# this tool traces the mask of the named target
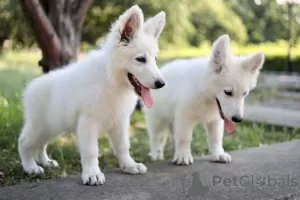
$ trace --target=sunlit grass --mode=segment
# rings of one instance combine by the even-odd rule
[[[30,50],[10,51],[6,51],[1,54],[0,55],[0,69],[5,69],[10,68],[8,69],[13,69],[17,68],[19,70],[28,70],[28,69],[37,71],[38,70],[39,70],[38,66],[38,62],[41,58],[41,51],[38,49],[34,49]]]
[[[286,56],[287,54],[287,50],[288,48],[287,43],[283,42],[280,42],[276,43],[272,43],[254,44],[250,44],[246,46],[241,46],[237,44],[233,43],[231,45],[234,53],[238,55],[241,55],[248,54],[260,51],[260,52],[264,52],[265,56],[267,57]],[[204,56],[208,56],[211,52],[211,45],[206,44],[197,48],[193,47],[187,48],[178,48],[174,47],[163,50],[161,50],[159,58],[163,60],[168,60],[176,58],[188,58]],[[300,46],[297,46],[292,48],[292,59],[298,57],[300,57]]]
[[[0,69],[9,67],[10,68],[26,69],[41,70],[38,66],[38,62],[41,58],[42,55],[40,49],[33,49],[29,50],[22,50],[17,52],[11,51],[6,51],[0,55]],[[242,46],[234,42],[230,43],[235,54],[240,55],[247,54],[259,51],[264,53],[266,57],[286,56],[288,47],[286,41],[279,41],[275,43],[248,44],[247,46]],[[173,46],[165,47],[161,47],[161,50],[159,54],[159,60],[163,61],[178,58],[188,58],[204,56],[208,56],[211,51],[211,44],[205,43],[199,47],[191,47],[185,48]],[[300,45],[292,47],[292,59],[300,57]],[[84,48],[85,52],[95,47],[90,46],[90,48]]]

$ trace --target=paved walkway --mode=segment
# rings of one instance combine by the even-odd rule
[[[246,121],[261,122],[266,122],[269,124],[298,128],[300,128],[300,103],[296,104],[289,104],[289,106],[284,106],[284,102],[280,102],[280,104],[276,105],[276,101],[268,104],[264,103],[256,105],[245,105],[244,112],[244,118]]]
[[[62,179],[45,181],[38,183],[25,184],[4,188],[0,188],[0,200],[105,200],[158,200],[213,199],[236,200],[243,199],[247,200],[272,199],[280,199],[284,200],[293,199],[300,199],[300,141],[295,141],[282,143],[264,147],[232,152],[233,162],[228,164],[214,163],[210,162],[208,156],[196,158],[195,163],[190,166],[175,166],[169,163],[157,163],[149,165],[149,170],[147,174],[143,175],[129,175],[121,173],[118,169],[111,171],[105,172],[106,178],[106,183],[101,186],[85,186],[81,184],[80,176],[74,176]]]
[[[277,99],[269,100],[252,105],[250,104],[245,105],[244,115],[244,119],[249,121],[260,122],[266,122],[269,124],[298,128],[300,128],[300,92],[295,92],[300,90],[300,76],[294,75],[282,75],[267,73],[262,73],[258,82],[257,88],[263,90],[268,90],[274,87],[280,90],[280,93],[283,99]],[[286,91],[286,89],[295,90],[294,92],[290,91]]]
[[[265,88],[276,87],[279,89],[299,89],[300,87],[300,76],[298,75],[282,75],[267,73],[261,73],[258,84],[258,88]]]
[[[298,111],[300,112],[300,101],[297,100],[297,101],[285,99],[271,99],[269,100],[260,102],[259,105],[272,108],[281,109],[287,110]]]

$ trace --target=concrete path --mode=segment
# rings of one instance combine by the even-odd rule
[[[263,101],[259,103],[259,105],[273,108],[278,109],[283,109],[287,111],[291,110],[294,111],[299,111],[300,113],[300,101],[291,100],[287,99],[271,99],[269,100]]]
[[[293,99],[298,101],[299,103],[300,101],[300,93],[298,92],[281,92],[281,96],[284,98],[289,99]]]
[[[263,104],[259,105],[245,105],[244,112],[244,118],[246,121],[261,122],[266,122],[269,124],[283,126],[298,128],[300,128],[300,105],[299,103],[297,104],[290,104],[289,103],[289,106],[280,107],[282,106],[266,105]],[[290,105],[290,107],[294,106],[294,108],[293,109],[289,108]],[[275,104],[277,103],[272,103]]]
[[[300,128],[300,92],[285,91],[287,89],[300,91],[300,78],[299,74],[289,75],[279,74],[265,73],[261,73],[258,83],[258,89],[263,89],[276,88],[281,90],[280,93],[282,97],[287,99],[279,99],[269,100],[253,105],[249,104],[245,106],[244,116],[245,120],[257,122],[266,122],[269,124],[291,127]]]
[[[297,75],[290,75],[265,73],[261,73],[261,75],[260,75],[257,87],[260,88],[266,88],[275,87],[279,89],[296,89],[296,90],[300,88],[300,77],[297,73]]]
[[[80,176],[74,176],[62,179],[45,181],[38,183],[25,184],[4,188],[0,188],[0,199],[3,200],[106,200],[158,200],[213,199],[236,200],[243,199],[247,200],[274,199],[280,199],[284,200],[293,199],[300,199],[300,140],[240,151],[232,152],[233,162],[228,164],[214,163],[210,162],[210,156],[196,158],[195,163],[191,166],[175,166],[169,163],[157,163],[149,165],[149,170],[147,174],[143,175],[129,175],[121,173],[118,169],[105,172],[106,178],[106,183],[101,186],[85,186],[81,184]]]
[[[267,73],[261,73],[258,83],[257,89],[265,89],[267,90],[274,87],[283,91],[280,91],[281,97],[287,99],[277,99],[264,101],[254,105],[248,104],[245,106],[244,115],[245,120],[257,122],[266,122],[269,124],[289,127],[300,128],[300,92],[285,91],[287,89],[300,90],[300,77],[298,74],[292,75],[277,74]]]

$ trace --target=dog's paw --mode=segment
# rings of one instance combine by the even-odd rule
[[[82,180],[84,185],[100,185],[104,184],[105,180],[105,176],[104,175],[100,170],[95,170],[98,172],[83,172],[82,175]]]
[[[44,174],[44,169],[41,167],[37,165],[33,166],[27,167],[24,167],[24,170],[27,174],[32,175],[39,175]]]
[[[157,153],[155,152],[150,152],[148,155],[149,158],[153,161],[160,160],[164,160],[164,156],[162,152]]]
[[[176,151],[172,162],[173,163],[179,165],[189,165],[193,163],[193,157],[191,153],[189,152],[182,152],[178,153]]]
[[[212,154],[212,159],[214,162],[218,162],[227,163],[231,162],[232,158],[231,159],[231,155],[227,154],[229,153],[224,152],[220,153]]]
[[[40,164],[44,167],[55,167],[53,168],[59,167],[59,165],[57,161],[56,160],[48,159],[48,160]]]
[[[147,172],[147,167],[142,163],[134,163],[130,165],[125,165],[121,166],[121,168],[124,173],[135,174],[143,174]]]

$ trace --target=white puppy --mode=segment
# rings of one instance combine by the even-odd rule
[[[19,151],[25,172],[37,174],[43,173],[43,167],[57,167],[58,163],[54,160],[49,159],[46,152],[47,144],[64,132],[76,132],[83,170],[82,179],[84,184],[94,185],[103,184],[105,179],[98,165],[98,134],[107,130],[115,155],[118,159],[120,167],[124,172],[132,174],[145,173],[147,169],[144,164],[135,162],[130,155],[128,130],[130,125],[130,116],[135,107],[137,99],[135,92],[141,96],[147,106],[151,107],[153,100],[150,93],[150,89],[157,89],[164,86],[164,81],[156,64],[156,58],[159,50],[158,45],[159,36],[163,29],[165,22],[165,13],[161,12],[145,23],[142,11],[138,6],[134,6],[122,14],[112,27],[107,39],[101,49],[90,52],[83,60],[35,79],[29,84],[24,93],[24,111],[25,123],[19,138]]]
[[[161,70],[166,82],[166,86],[160,90],[152,92],[155,101],[151,109],[143,108],[147,125],[150,142],[150,156],[154,159],[164,159],[164,149],[166,142],[168,133],[172,132],[174,138],[175,148],[174,163],[187,165],[193,163],[193,159],[190,148],[192,137],[193,127],[199,120],[204,125],[206,132],[209,149],[214,161],[231,162],[231,156],[224,151],[222,143],[224,128],[229,132],[233,132],[235,127],[235,122],[241,122],[243,118],[244,99],[251,89],[255,87],[259,73],[264,61],[264,53],[256,53],[245,56],[239,57],[234,56],[230,46],[230,40],[228,35],[224,35],[214,42],[210,58],[203,58],[179,60],[168,63]]]

